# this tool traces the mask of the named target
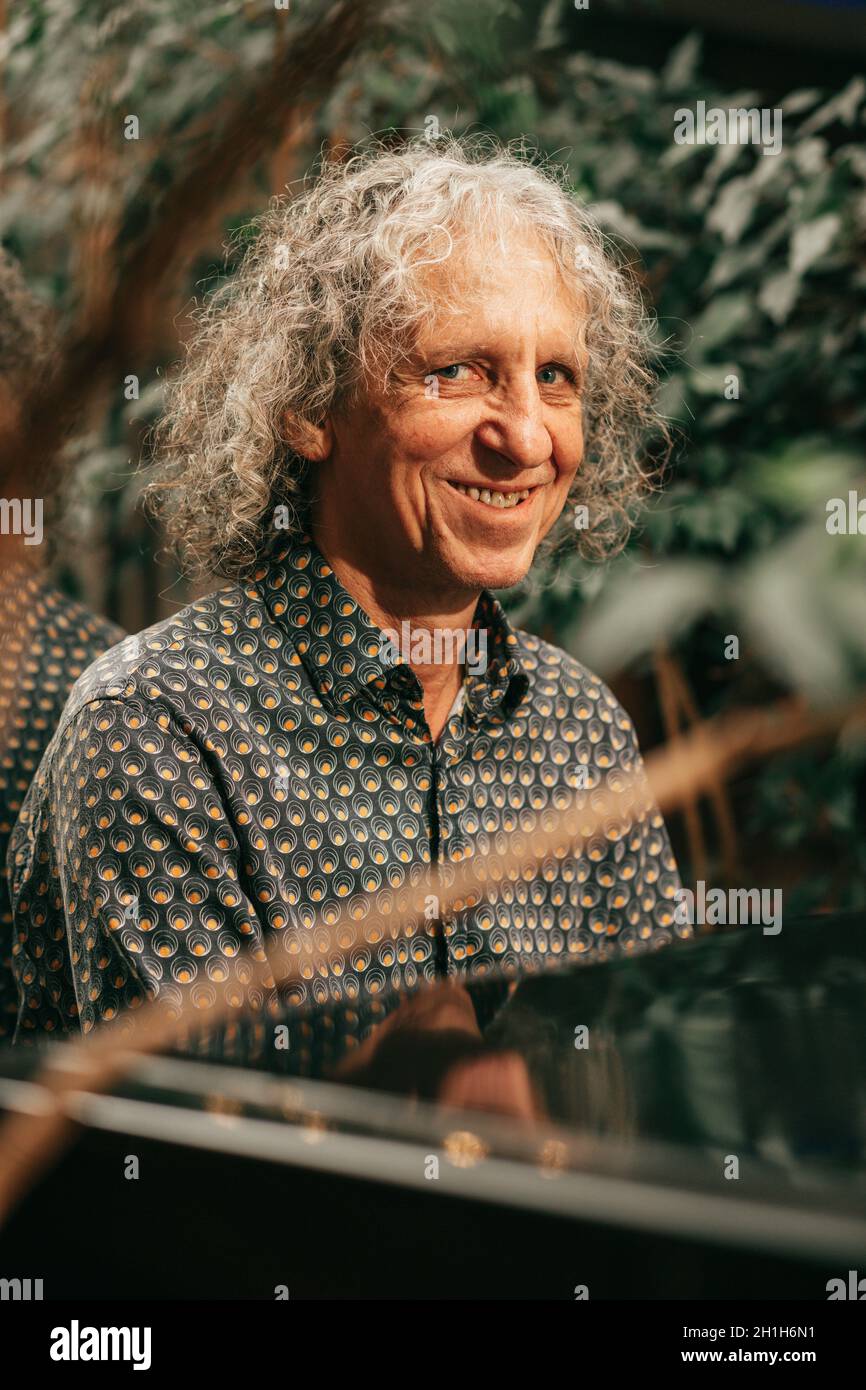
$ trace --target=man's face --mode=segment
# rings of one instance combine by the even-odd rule
[[[528,571],[538,545],[560,515],[583,455],[580,367],[575,344],[580,312],[541,243],[515,238],[506,256],[486,254],[482,245],[456,246],[447,261],[425,271],[432,306],[408,361],[401,363],[389,390],[371,391],[357,405],[332,417],[329,456],[316,466],[314,524],[325,548],[344,555],[372,581],[455,597],[471,597],[483,587],[502,588],[518,582]],[[443,290],[453,307],[444,307]]]

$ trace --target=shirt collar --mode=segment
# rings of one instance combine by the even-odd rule
[[[307,533],[293,538],[276,538],[247,589],[249,596],[262,597],[274,622],[287,629],[297,656],[322,700],[341,707],[365,690],[374,698],[407,697],[420,707],[421,688],[411,668],[399,656],[393,661],[383,633],[345,589]],[[507,717],[526,692],[529,682],[524,666],[520,634],[511,627],[499,601],[488,591],[483,591],[477,604],[474,625],[487,631],[487,662],[483,671],[466,674],[464,712],[470,712],[477,722],[497,722]]]

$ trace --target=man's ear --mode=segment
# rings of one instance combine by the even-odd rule
[[[283,435],[287,443],[302,457],[314,462],[323,462],[330,457],[334,443],[332,423],[329,417],[318,424],[313,424],[286,411],[282,418]]]

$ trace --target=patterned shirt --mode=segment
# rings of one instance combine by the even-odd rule
[[[482,593],[474,621],[488,632],[486,670],[465,677],[463,707],[452,714],[437,744],[430,738],[419,681],[341,584],[309,537],[276,540],[249,581],[230,584],[111,649],[79,679],[23,808],[10,850],[20,1008],[17,1038],[93,1028],[157,993],[172,1006],[186,999],[199,1011],[226,1000],[238,1016],[245,1003],[265,1026],[283,1010],[337,1009],[343,1038],[360,1037],[377,1017],[369,1002],[399,994],[438,974],[517,976],[566,959],[586,960],[663,945],[691,930],[674,924],[674,896],[681,883],[664,824],[643,782],[629,814],[590,839],[571,857],[552,857],[535,873],[486,884],[437,923],[419,909],[428,864],[439,863],[443,882],[468,857],[503,850],[545,814],[617,781],[617,770],[643,770],[631,720],[604,684],[563,651],[510,626],[497,599]],[[279,989],[250,978],[249,954],[271,967]],[[331,938],[320,927],[348,906],[350,925]],[[304,1070],[312,1045],[304,1033],[294,1060]],[[398,930],[388,920],[403,910],[416,914]]]
[[[58,724],[72,684],[101,652],[125,636],[122,630],[55,588],[27,563],[16,560],[5,566],[0,585],[0,1039],[10,1040],[15,1030],[19,999],[12,969],[12,916],[5,865],[10,834],[38,765]]]

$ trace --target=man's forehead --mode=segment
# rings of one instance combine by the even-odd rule
[[[430,310],[419,331],[419,339],[423,340],[447,330],[451,334],[466,335],[474,341],[488,333],[491,338],[518,313],[546,313],[571,330],[585,315],[584,299],[579,281],[567,283],[554,259],[546,247],[536,239],[521,238],[506,246],[506,255],[499,249],[479,245],[477,241],[455,242],[451,254],[436,265],[423,268],[422,283],[429,299]]]
[[[480,234],[454,233],[447,252],[433,263],[418,268],[425,282],[439,288],[461,284],[494,287],[519,274],[522,279],[530,277],[538,282],[559,281],[565,290],[557,264],[549,249],[537,235],[516,231],[486,238]]]
[[[585,314],[578,298],[564,291],[557,299],[546,297],[533,304],[521,299],[517,314],[513,298],[493,294],[462,304],[431,304],[430,312],[420,324],[415,339],[415,346],[422,351],[427,347],[477,354],[493,353],[502,347],[503,339],[513,341],[515,337],[537,333],[551,351],[556,350],[564,354],[571,352],[580,335]]]

